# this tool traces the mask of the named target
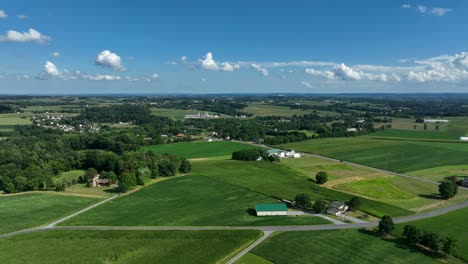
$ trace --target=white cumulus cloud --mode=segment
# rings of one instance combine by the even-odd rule
[[[85,79],[99,81],[104,80],[108,81],[121,80],[122,78],[121,76],[115,75],[97,74],[95,75],[83,75],[84,80]]]
[[[12,30],[7,31],[6,35],[0,36],[0,40],[2,41],[11,42],[21,42],[25,43],[26,42],[47,43],[51,41],[51,37],[44,35],[38,31],[34,29],[30,28],[27,32],[20,32]]]
[[[427,11],[427,7],[423,5],[418,5],[417,10],[419,13],[425,13]]]
[[[257,64],[251,64],[251,67],[258,72],[263,76],[268,76],[268,74],[269,74],[267,69]]]
[[[95,61],[96,64],[101,66],[110,68],[115,70],[124,71],[125,69],[123,65],[122,64],[121,57],[115,53],[110,52],[112,51],[106,50],[105,50],[98,54],[98,55]]]
[[[218,64],[214,61],[213,56],[211,52],[209,52],[201,59],[199,59],[199,62],[202,68],[209,70],[217,71],[219,68]]]
[[[0,10],[0,19],[4,19],[8,17],[8,16],[4,10]]]
[[[333,72],[329,71],[322,71],[316,70],[312,68],[306,68],[305,71],[308,74],[314,76],[320,76],[325,78],[329,80],[335,79],[334,78],[335,74]]]
[[[47,61],[44,67],[44,72],[51,76],[58,76],[60,75],[60,71],[58,69],[52,62],[48,61]]]

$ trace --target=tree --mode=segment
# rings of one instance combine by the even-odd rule
[[[327,201],[323,200],[319,200],[315,201],[312,207],[313,211],[317,213],[321,213],[325,212],[328,206],[328,205]]]
[[[457,194],[458,190],[458,185],[457,187],[456,183],[449,181],[443,181],[439,186],[439,192],[440,196],[444,199],[448,199],[453,197]]]
[[[125,192],[130,188],[134,186],[136,186],[137,182],[136,176],[132,173],[122,173],[118,178],[119,183],[118,184],[119,186],[118,191],[121,192]]]
[[[295,200],[295,204],[301,207],[306,208],[310,207],[311,201],[311,200],[310,196],[304,193],[296,195]]]
[[[422,235],[422,231],[420,230],[416,227],[412,225],[405,225],[404,227],[403,236],[407,242],[408,243],[412,245],[414,245],[418,244],[421,240]]]
[[[359,197],[352,197],[348,203],[349,206],[354,209],[359,209],[359,208],[361,204],[361,198]]]
[[[390,234],[395,228],[395,226],[393,220],[390,216],[386,215],[385,214],[379,222],[379,232],[385,235],[388,234]]]
[[[457,245],[457,241],[452,237],[446,237],[446,238],[442,240],[442,250],[445,254],[449,255],[453,255],[456,249]]]
[[[84,175],[84,177],[87,181],[91,181],[94,177],[94,176],[98,174],[97,170],[94,168],[92,167],[87,169]]]
[[[424,130],[427,130],[428,126],[427,127],[427,123],[424,123]]]
[[[327,182],[328,180],[328,176],[326,172],[322,171],[321,171],[316,174],[316,182],[319,184],[323,184]]]
[[[438,235],[434,233],[430,232],[427,232],[422,235],[420,244],[436,252],[439,250],[440,246],[440,239]]]
[[[179,167],[179,172],[184,173],[189,173],[191,171],[192,167],[192,166],[189,160],[185,159],[182,159],[182,160]]]

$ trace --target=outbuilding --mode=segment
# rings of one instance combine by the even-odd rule
[[[257,204],[255,207],[256,215],[259,216],[286,216],[288,212],[288,208],[287,210],[286,204],[282,203],[280,204]]]

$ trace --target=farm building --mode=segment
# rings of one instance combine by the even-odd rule
[[[256,215],[259,216],[286,216],[288,211],[287,206],[283,203],[279,204],[257,204],[255,207]]]
[[[328,208],[326,212],[329,214],[337,216],[338,215],[346,213],[346,212],[349,208],[349,206],[348,206],[342,202],[334,201],[329,203]]]
[[[292,149],[287,151],[283,151],[278,149],[269,149],[267,152],[268,155],[270,156],[275,155],[279,157],[280,158],[299,158],[301,157],[300,153],[298,153],[293,150]]]
[[[107,185],[111,184],[110,183],[109,179],[99,179],[100,175],[98,174],[97,174],[93,177],[92,182],[92,186],[95,187],[99,187]]]
[[[424,123],[448,123],[449,121],[450,120],[442,119],[424,119]]]
[[[464,136],[460,137],[460,140],[464,141],[468,141],[468,136]]]

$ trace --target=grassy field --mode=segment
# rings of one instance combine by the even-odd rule
[[[129,264],[162,263],[223,263],[234,253],[259,237],[261,232],[250,230],[240,231],[52,231],[22,235],[0,240],[0,263],[16,264],[31,263],[38,263],[58,264],[67,263],[71,264],[78,263],[96,264],[109,263]]]
[[[272,105],[261,103],[251,103],[245,108],[241,111],[254,114],[256,116],[280,116],[289,117],[295,115],[300,115],[309,114],[313,111],[312,110],[306,111],[307,110],[297,109],[290,109],[289,107]]]
[[[397,172],[405,172],[414,171],[441,166],[466,164],[466,157],[468,154],[468,144],[464,143],[428,142],[420,141],[398,140],[388,140],[374,139],[363,137],[358,137],[354,138],[331,138],[317,139],[301,142],[282,145],[281,148],[292,148],[296,150],[320,154],[338,159],[357,163]]]
[[[153,115],[161,116],[170,118],[176,120],[183,120],[185,119],[185,115],[194,115],[200,113],[205,113],[207,112],[212,115],[218,114],[221,117],[230,117],[227,115],[222,114],[206,111],[185,110],[179,109],[158,108],[151,108],[151,111]]]
[[[426,169],[416,171],[408,172],[407,174],[415,176],[432,180],[439,181],[444,180],[445,177],[450,176],[463,176],[468,177],[468,165],[455,165],[453,166],[443,166]]]
[[[99,199],[80,197],[46,194],[20,194],[22,195],[0,196],[0,212],[2,212],[2,216],[0,219],[0,234],[4,233],[8,233],[49,223],[53,221],[93,203],[98,201]]]
[[[368,263],[416,264],[423,263],[443,263],[444,262],[406,248],[402,245],[391,241],[384,240],[369,231],[357,230],[334,230],[332,231],[283,232],[273,235],[251,251],[254,254],[266,260],[276,263],[293,263],[297,264],[306,263],[320,263],[324,264],[331,263],[361,264]],[[445,263],[462,263],[452,258]],[[255,262],[244,262],[247,263],[257,263]]]
[[[70,180],[70,181],[74,179],[77,180],[79,177],[84,175],[84,171],[82,170],[70,170],[72,171],[63,172],[57,177],[53,179],[55,183],[60,183],[64,180]]]
[[[425,139],[446,140],[453,140],[458,141],[461,135],[460,134],[446,131],[447,132],[437,131],[411,130],[396,129],[388,129],[390,130],[385,130],[374,133],[369,135],[368,137],[396,138],[415,139]]]
[[[12,131],[14,126],[17,125],[28,125],[33,123],[28,119],[23,118],[21,118],[27,115],[23,114],[20,114],[14,113],[12,114],[0,114],[0,131],[4,132],[7,131]]]
[[[255,217],[253,209],[257,203],[277,203],[278,201],[262,194],[248,190],[206,177],[198,176],[185,176],[160,182],[146,187],[135,193],[117,199],[69,220],[63,225],[104,225],[157,226],[161,225],[178,226],[192,225],[197,226],[218,226],[231,225],[235,226],[246,225],[280,225],[325,224],[329,222],[314,216],[294,217]]]
[[[162,154],[167,153],[174,155],[191,159],[198,158],[206,158],[222,156],[231,156],[232,152],[244,149],[255,148],[255,146],[247,144],[228,141],[214,141],[212,142],[203,142],[183,143],[167,144],[147,146],[142,148],[143,151],[152,151],[158,154]]]
[[[398,230],[396,231],[402,232],[404,225],[409,224],[417,226],[422,230],[426,231],[430,231],[438,234],[441,236],[451,236],[455,238],[458,242],[458,247],[456,252],[456,256],[462,258],[468,263],[468,223],[467,219],[468,213],[468,208],[464,208],[444,215],[431,218],[408,223],[398,225]]]
[[[235,185],[271,196],[283,199],[293,200],[296,195],[300,193],[306,193],[310,195],[313,200],[322,199],[348,201],[353,195],[322,187],[309,180],[308,176],[296,170],[280,164],[274,164],[266,162],[247,162],[228,160],[210,160],[193,162],[193,174],[207,176]],[[362,204],[362,210],[372,215],[381,216],[385,214],[389,214],[394,216],[412,214],[408,210],[395,206],[368,199],[363,199]]]

